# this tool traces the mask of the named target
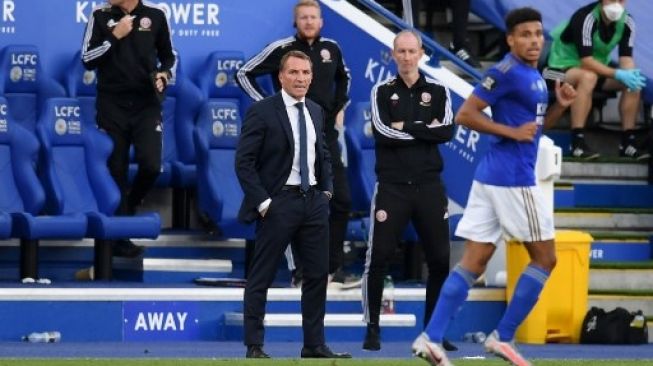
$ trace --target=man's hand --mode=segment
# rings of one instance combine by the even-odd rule
[[[533,141],[534,137],[538,131],[538,127],[537,123],[533,121],[533,122],[524,123],[518,127],[514,128],[513,129],[512,139],[522,142],[528,142]]]
[[[616,80],[617,80],[625,85],[629,91],[638,91],[643,88],[646,84],[646,79],[641,73],[639,69],[617,69],[614,75]]]
[[[323,192],[327,197],[330,201],[332,197],[333,196],[331,192],[329,191],[323,191]]]
[[[130,15],[125,15],[119,21],[114,28],[112,32],[115,37],[120,40],[126,36],[132,31],[133,27],[133,21],[135,17]]]
[[[340,129],[344,126],[344,109],[342,109],[336,114],[335,121],[335,126]]]
[[[156,79],[155,84],[156,88],[159,93],[162,93],[163,91],[166,87],[168,83],[168,73],[166,72],[158,72],[155,76]]]
[[[397,122],[391,122],[391,127],[398,130],[403,130],[404,123],[403,121],[399,121]]]
[[[555,87],[555,92],[557,103],[561,106],[565,108],[569,107],[572,104],[576,97],[577,93],[573,86],[568,83],[562,83],[562,86],[560,80],[556,80]]]

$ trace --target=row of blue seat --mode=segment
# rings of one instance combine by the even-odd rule
[[[80,239],[85,237],[95,239],[96,274],[100,280],[111,278],[111,240],[136,237],[141,238],[156,238],[160,231],[160,216],[155,213],[143,214],[133,217],[113,216],[114,212],[120,201],[120,193],[107,168],[106,161],[112,149],[112,143],[107,136],[94,128],[89,128],[78,119],[74,112],[78,107],[75,100],[64,98],[54,98],[46,100],[35,128],[36,135],[12,119],[11,107],[4,97],[0,97],[0,185],[4,189],[0,201],[0,239],[19,238],[21,242],[21,278],[38,276],[38,240],[43,239]]]

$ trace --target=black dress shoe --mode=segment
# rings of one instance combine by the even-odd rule
[[[443,348],[447,351],[457,351],[458,349],[458,347],[453,344],[446,339],[443,339],[442,344]]]
[[[246,358],[270,358],[270,356],[263,351],[262,346],[258,345],[251,345],[247,346]]]
[[[381,349],[380,338],[380,328],[378,324],[368,323],[366,333],[362,349],[372,351],[377,351]]]
[[[144,247],[134,244],[131,240],[125,239],[120,240],[116,240],[113,245],[113,249],[112,254],[115,257],[135,258],[143,255],[144,251]]]
[[[352,358],[351,354],[347,353],[341,353],[333,352],[325,345],[321,345],[314,347],[308,347],[304,346],[301,351],[301,358]]]

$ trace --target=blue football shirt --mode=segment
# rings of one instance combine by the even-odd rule
[[[512,53],[508,53],[503,60],[495,65],[487,71],[482,80],[474,89],[473,94],[488,103],[492,111],[492,118],[495,122],[515,127],[529,122],[536,121],[539,127],[533,142],[519,142],[515,140],[494,135],[490,135],[489,146],[487,153],[482,159],[476,169],[475,180],[488,185],[505,186],[535,186],[535,169],[539,139],[542,131],[548,100],[548,93],[546,84],[538,70],[518,59]]]

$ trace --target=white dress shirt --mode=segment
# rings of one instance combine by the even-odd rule
[[[315,173],[316,145],[316,133],[314,125],[309,112],[306,106],[305,98],[298,100],[291,96],[282,88],[281,93],[286,109],[292,131],[294,144],[294,149],[293,162],[290,174],[285,184],[297,186],[301,184],[300,167],[300,152],[299,119],[299,111],[295,104],[299,102],[304,102],[304,114],[306,122],[307,152],[307,161],[309,172],[309,184],[312,186],[317,184]],[[272,199],[270,197],[258,205],[258,211],[262,212],[268,208]]]

